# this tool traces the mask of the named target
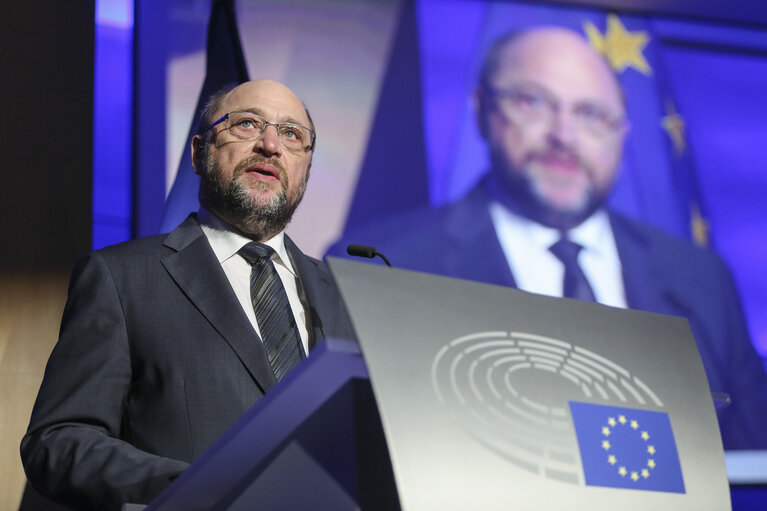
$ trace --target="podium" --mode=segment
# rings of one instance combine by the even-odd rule
[[[332,510],[513,509],[560,510],[730,509],[723,450],[710,391],[690,328],[683,319],[527,293],[513,289],[330,258],[329,263],[351,315],[360,344],[330,339],[319,346],[248,412],[146,509],[153,511],[189,510],[326,509]]]
[[[391,465],[367,371],[358,345],[352,342],[329,339],[318,347],[236,423],[164,492],[147,507],[147,511],[166,511],[314,509],[318,510],[399,509]]]

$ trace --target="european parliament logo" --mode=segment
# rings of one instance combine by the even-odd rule
[[[570,401],[570,410],[576,433],[586,485],[681,493],[686,493],[678,455],[668,413]]]
[[[642,379],[614,361],[592,351],[562,340],[526,332],[487,331],[474,333],[454,339],[440,349],[433,360],[431,371],[432,384],[439,401],[451,410],[468,435],[486,448],[518,468],[545,478],[567,484],[665,492],[685,493],[685,486],[670,420],[667,413],[646,409],[664,409],[663,401]]]

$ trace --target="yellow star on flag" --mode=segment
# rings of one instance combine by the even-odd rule
[[[655,459],[648,459],[647,466],[651,468],[655,468],[656,464],[654,460]]]
[[[618,419],[619,422],[623,425],[625,425],[627,421],[626,417],[624,415],[620,415]]]
[[[611,445],[609,441],[606,440],[602,442],[602,448],[606,450],[609,450],[611,447]]]
[[[691,205],[691,213],[690,211],[691,219],[691,228],[695,242],[700,246],[707,247],[709,238],[709,224],[703,215],[698,204],[695,200]]]
[[[591,45],[597,51],[605,56],[613,69],[620,73],[631,67],[645,75],[651,75],[652,71],[642,52],[649,42],[649,35],[644,31],[629,32],[616,14],[607,14],[607,28],[604,36],[590,21],[584,22],[584,29]]]
[[[671,139],[676,152],[680,154],[684,152],[686,148],[685,127],[684,119],[682,117],[677,111],[672,101],[667,99],[665,105],[666,115],[661,120],[661,128],[667,133]]]
[[[622,466],[621,466],[618,471],[619,475],[624,476],[627,474],[627,471],[626,467]]]
[[[613,427],[616,426],[616,420],[614,418],[610,417],[608,420],[608,422],[609,426]]]
[[[639,478],[638,472],[632,471],[631,476],[630,476],[633,481],[637,481]]]
[[[646,441],[650,438],[650,436],[646,431],[642,431],[641,436],[642,439]]]
[[[609,462],[612,466],[613,465],[617,463],[617,460],[615,456],[614,455],[610,455],[608,458],[608,464]]]
[[[630,423],[630,426],[631,428],[637,430],[639,426],[637,421],[636,420],[632,420]]]
[[[605,427],[602,428],[602,434],[605,436],[609,436],[611,432],[609,428],[605,426]]]
[[[647,451],[649,454],[655,454],[656,451],[653,445],[649,445]]]
[[[641,474],[642,477],[646,479],[650,476],[649,471],[646,469],[642,469]]]

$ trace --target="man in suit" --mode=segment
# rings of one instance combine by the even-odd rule
[[[627,307],[688,318],[713,391],[729,394],[733,402],[719,413],[725,448],[767,448],[767,382],[762,361],[751,344],[733,281],[722,261],[713,254],[608,210],[604,204],[615,178],[627,128],[622,90],[608,65],[577,33],[557,28],[539,28],[501,38],[486,57],[474,98],[480,131],[487,144],[492,169],[464,198],[439,209],[414,211],[347,234],[328,253],[340,255],[348,242],[373,245],[390,259],[394,266],[524,289],[536,293],[590,300],[617,307]]]
[[[314,127],[308,111],[291,90],[276,81],[252,81],[214,95],[207,107],[192,146],[194,171],[201,176],[199,213],[190,217],[169,234],[135,240],[93,252],[79,263],[73,274],[58,343],[50,357],[28,430],[20,446],[29,482],[47,497],[78,509],[119,509],[124,502],[148,503],[279,380],[313,346],[327,337],[354,338],[348,316],[325,264],[303,254],[283,232],[305,191],[315,143]]]

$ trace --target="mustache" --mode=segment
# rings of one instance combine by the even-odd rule
[[[243,174],[245,170],[253,165],[261,163],[269,165],[275,168],[279,173],[281,183],[282,182],[287,179],[287,173],[284,166],[278,159],[272,158],[268,158],[259,154],[255,154],[239,162],[235,167],[233,173],[233,177],[236,178]]]
[[[541,160],[556,159],[573,162],[584,168],[584,163],[577,151],[568,148],[560,147],[545,147],[545,148],[532,152],[529,157],[530,160]]]

